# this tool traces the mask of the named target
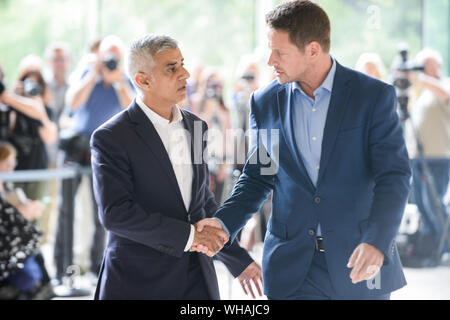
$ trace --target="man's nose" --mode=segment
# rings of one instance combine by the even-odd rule
[[[188,70],[184,67],[183,66],[183,71],[184,71],[182,75],[183,80],[184,79],[188,79],[190,78],[190,74]]]
[[[272,65],[273,67],[275,63],[273,55],[273,52],[270,52],[268,59],[267,64],[272,67]]]

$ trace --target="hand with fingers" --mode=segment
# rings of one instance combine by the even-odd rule
[[[206,230],[214,230],[223,241],[223,242],[218,250],[213,250],[213,248],[209,246],[206,242],[202,243],[201,241],[195,245],[194,250],[205,254],[211,257],[215,255],[219,251],[223,248],[224,244],[228,242],[229,238],[228,234],[223,230],[222,225],[217,219],[210,218],[206,218],[199,221],[195,224],[196,232],[200,233]],[[195,239],[194,242],[195,244]]]
[[[384,254],[380,250],[373,246],[366,243],[362,243],[356,247],[351,256],[347,265],[347,267],[353,269],[350,275],[353,284],[363,281],[368,280],[376,276],[380,270],[383,264],[384,258]]]
[[[261,268],[256,262],[252,262],[238,277],[238,279],[245,294],[248,295],[249,291],[253,299],[255,299],[255,295],[253,289],[252,282],[256,288],[260,297],[263,295],[262,291],[263,285]]]
[[[212,218],[206,218],[199,221],[195,224],[195,226],[200,233],[202,231],[204,227],[208,226],[216,228],[221,229],[223,230],[222,225],[218,219]]]
[[[212,257],[223,248],[224,244],[228,242],[228,236],[226,232],[220,228],[209,226],[203,226],[199,231],[196,225],[194,236],[194,239],[190,250],[200,252]]]

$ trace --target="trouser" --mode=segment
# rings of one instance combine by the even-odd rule
[[[439,243],[443,232],[443,223],[440,217],[440,213],[436,207],[430,188],[425,179],[424,169],[419,161],[412,161],[413,175],[413,192],[415,202],[421,215],[421,231],[425,234],[432,234],[436,241],[436,248]],[[450,177],[450,165],[448,159],[426,159],[431,175],[432,175],[437,195],[437,201],[441,212],[446,213],[447,211],[443,200],[448,189]]]
[[[325,253],[315,250],[312,262],[306,277],[295,294],[288,299],[297,300],[353,300],[352,298],[346,297],[340,297],[336,292],[330,277],[325,257]],[[390,294],[379,294],[381,295],[369,297],[372,300],[390,300]],[[268,297],[269,299],[276,300],[276,298]],[[360,298],[354,297],[355,301]]]
[[[56,278],[60,280],[65,275],[67,268],[73,264],[73,238],[75,199],[76,194],[81,181],[81,176],[71,179],[62,180],[58,222],[55,246],[54,255],[56,266]],[[105,244],[105,240],[106,234],[105,230],[101,224],[97,212],[97,205],[93,194],[92,175],[90,178],[90,187],[92,198],[93,219],[95,227],[93,239],[90,252],[90,269],[94,274],[98,274],[102,261]]]
[[[199,260],[198,253],[191,253],[189,256],[189,268],[187,276],[188,278],[187,285],[185,289],[184,294],[182,299],[187,300],[212,300],[208,289],[206,285],[205,280],[201,266]]]

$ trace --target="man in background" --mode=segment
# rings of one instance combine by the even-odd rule
[[[443,226],[448,216],[444,198],[448,190],[450,170],[450,81],[442,73],[443,60],[440,53],[427,47],[416,55],[416,63],[424,66],[424,71],[417,74],[411,72],[409,78],[413,84],[412,91],[417,98],[410,105],[411,122],[407,122],[406,128],[409,152],[412,158],[425,157],[424,161],[429,170],[431,177],[427,176],[422,161],[413,161],[413,188],[415,201],[421,214],[421,228],[422,242],[429,242],[429,250],[424,253],[428,256],[433,255],[438,248],[444,230]],[[436,254],[440,255],[449,249],[447,240],[442,252]],[[434,186],[436,193],[431,191]],[[417,149],[420,145],[422,150]],[[450,234],[448,230],[446,235]]]
[[[113,116],[129,106],[134,96],[134,91],[131,83],[124,72],[122,67],[123,49],[122,41],[117,36],[107,36],[101,42],[97,56],[82,74],[81,79],[72,83],[68,89],[66,96],[66,103],[73,114],[74,134],[75,148],[65,151],[64,158],[64,164],[71,165],[90,166],[90,158],[89,139],[94,130]],[[58,225],[55,248],[56,274],[57,280],[61,280],[65,274],[66,268],[72,264],[73,236],[73,202],[81,179],[76,179],[76,181],[64,180],[61,189],[62,200],[60,204]],[[96,278],[100,268],[105,244],[105,231],[99,221],[97,213],[97,206],[92,192],[92,206],[95,228],[90,255],[90,270]],[[70,230],[69,234],[63,230]]]

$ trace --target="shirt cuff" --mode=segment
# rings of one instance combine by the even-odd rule
[[[191,224],[191,229],[189,237],[185,248],[184,251],[185,252],[189,251],[191,247],[194,240],[195,231],[195,227],[192,225]]]
[[[222,220],[216,217],[213,217],[213,219],[215,219],[220,222],[221,226],[222,224],[222,228],[228,235],[229,237],[230,235],[229,229],[225,226],[225,225]]]

